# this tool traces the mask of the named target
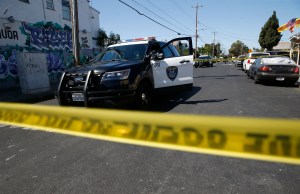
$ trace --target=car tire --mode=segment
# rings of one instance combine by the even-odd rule
[[[150,102],[151,104],[152,96],[152,88],[150,84],[146,82],[142,82],[138,87],[136,92],[135,99],[135,107],[139,109],[145,110],[145,109],[149,108]]]
[[[195,62],[194,67],[197,68],[199,67],[199,63],[197,62]]]
[[[250,71],[247,71],[247,75],[248,79],[251,79]]]
[[[254,78],[254,82],[257,84],[261,83],[260,82],[260,80],[259,80],[257,75],[255,73]]]

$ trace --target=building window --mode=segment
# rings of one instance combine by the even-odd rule
[[[46,0],[46,3],[47,9],[51,9],[54,10],[54,7],[53,0]]]
[[[63,19],[70,20],[71,20],[71,13],[70,6],[70,2],[66,0],[62,0],[62,5]]]
[[[29,3],[29,0],[19,0],[19,1],[27,3]]]

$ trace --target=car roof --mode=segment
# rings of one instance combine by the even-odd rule
[[[269,56],[270,54],[271,53],[261,52],[252,52],[247,54],[247,58],[250,57],[250,58],[255,57],[257,57],[263,55]]]
[[[130,45],[143,44],[147,44],[150,42],[148,41],[134,41],[130,42],[123,42],[115,44],[108,46],[108,48],[112,47],[121,46]]]

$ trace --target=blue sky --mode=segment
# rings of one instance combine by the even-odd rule
[[[170,29],[163,27],[141,15],[117,0],[91,0],[91,5],[95,8],[100,11],[100,28],[104,29],[108,34],[111,32],[121,35],[121,39],[126,39],[142,37],[154,36],[159,40],[169,40],[178,36],[176,32],[194,36],[196,23],[196,9],[194,7],[197,3],[203,6],[198,9],[198,36],[199,34],[198,45],[199,47],[207,43],[212,43],[214,39],[214,33],[215,31],[215,43],[220,42],[226,52],[235,41],[240,40],[250,48],[260,48],[258,41],[259,34],[263,26],[275,10],[280,26],[291,19],[300,17],[300,0],[202,0],[198,1],[194,0],[121,0],[154,20],[164,25]],[[293,35],[288,31],[284,31],[281,41],[289,41],[289,37]]]

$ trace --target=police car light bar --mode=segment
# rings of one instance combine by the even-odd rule
[[[145,41],[149,40],[147,41],[151,40],[155,40],[155,37],[146,37],[144,38],[136,38],[132,39],[122,40],[122,42],[130,42],[141,41]]]

